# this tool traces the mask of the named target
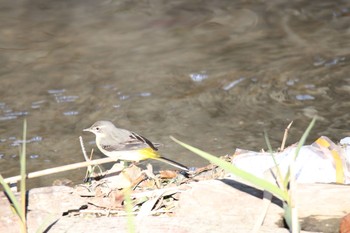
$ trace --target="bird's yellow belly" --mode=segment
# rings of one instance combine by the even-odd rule
[[[137,162],[143,160],[147,159],[151,159],[158,158],[159,156],[157,152],[150,148],[145,148],[143,149],[138,150],[122,151],[116,151],[110,152],[104,151],[103,153],[108,156],[116,159],[116,160],[135,161]]]

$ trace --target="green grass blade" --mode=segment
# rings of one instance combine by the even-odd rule
[[[284,214],[284,218],[289,229],[292,229],[292,215],[291,210],[292,212],[290,205],[289,205],[286,203],[283,204]]]
[[[208,160],[212,163],[217,165],[222,168],[251,183],[262,189],[263,189],[282,199],[282,200],[286,200],[287,198],[287,194],[285,193],[275,185],[258,177],[238,168],[230,163],[223,160],[219,158],[201,150],[184,143],[178,140],[173,137],[170,138],[182,146],[196,154]]]
[[[277,183],[281,186],[280,188],[284,189],[282,190],[287,190],[281,171],[277,162],[275,158],[271,144],[266,131],[264,131],[264,135],[265,141],[268,147],[269,152],[271,155],[275,165],[277,174]]]
[[[299,141],[296,149],[294,157],[294,161],[296,160],[303,145],[304,145],[307,138],[311,131],[311,130],[315,124],[316,120],[317,117],[315,116],[312,120]],[[288,182],[290,179],[290,170],[288,169],[287,173],[284,180]]]
[[[22,227],[22,231],[27,231],[25,230],[26,228],[26,142],[27,124],[26,119],[24,119],[23,127],[22,150],[21,148],[20,159],[20,172],[21,178],[20,185],[21,205],[21,209],[22,213],[21,214],[22,218],[22,222],[23,226]]]
[[[283,186],[287,188],[289,183],[290,173],[290,169],[288,166],[287,174],[286,172],[285,178],[283,182]]]
[[[287,225],[290,230],[290,232],[300,232],[300,225],[297,219],[293,219],[293,211],[298,211],[293,207],[292,207],[286,203],[283,204],[284,214],[284,218]]]
[[[10,200],[13,206],[16,213],[19,217],[22,222],[23,217],[20,215],[22,214],[21,207],[13,192],[9,186],[5,181],[2,175],[0,173],[0,183],[3,187],[5,192]]]
[[[133,214],[133,206],[131,198],[131,190],[130,188],[126,188],[125,190],[124,188],[124,196],[125,206],[125,210],[127,214],[127,232],[130,233],[135,233],[136,231],[134,218],[135,218]]]
[[[307,138],[311,131],[311,130],[315,124],[316,120],[316,117],[314,117],[305,131],[300,140],[298,143],[298,144],[295,154],[294,161],[295,161],[299,153],[302,146],[304,145]]]

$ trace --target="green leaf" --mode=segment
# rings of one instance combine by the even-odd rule
[[[302,146],[304,145],[307,138],[311,131],[311,130],[315,124],[316,120],[316,117],[314,117],[310,123],[306,130],[303,134],[299,142],[298,141],[298,145],[295,153],[294,161],[295,161],[299,153]]]
[[[284,214],[284,218],[289,229],[292,229],[292,217],[290,204],[289,206],[287,203],[283,203]]]
[[[2,175],[0,173],[0,183],[3,187],[5,192],[9,198],[11,202],[12,203],[16,213],[19,217],[21,221],[25,217],[23,216],[22,215],[21,207],[13,192],[9,186],[5,181]]]
[[[277,182],[280,187],[281,185],[280,189],[285,190],[287,190],[287,185],[285,185],[286,181],[283,178],[282,173],[274,155],[271,144],[266,131],[264,133],[265,141],[268,147],[269,152],[271,155],[274,162],[275,167],[276,169],[277,175],[276,179],[278,179]],[[288,181],[287,182],[288,184]]]
[[[300,232],[300,225],[298,221],[298,219],[293,219],[293,211],[297,211],[298,210],[294,208],[296,207],[292,207],[286,203],[283,204],[284,214],[284,218],[288,227],[290,230],[290,232]]]
[[[133,214],[133,206],[131,196],[131,192],[130,188],[125,188],[127,189],[124,189],[125,211],[127,214],[127,232],[130,233],[134,233],[136,232],[134,215]]]
[[[21,208],[22,214],[21,212],[22,220],[22,225],[23,223],[22,229],[24,230],[26,227],[26,217],[25,219],[26,213],[26,175],[26,142],[27,124],[26,119],[24,119],[23,128],[23,135],[22,142],[23,140],[20,156],[20,173],[21,177],[20,186],[21,204]]]
[[[182,146],[200,156],[208,160],[212,163],[226,170],[243,179],[264,190],[268,191],[274,195],[282,199],[282,200],[286,200],[287,198],[287,193],[284,192],[275,185],[267,181],[247,172],[238,168],[232,164],[221,159],[215,156],[201,150],[197,148],[193,147],[178,140],[173,137],[170,138]]]
[[[311,130],[315,124],[316,120],[316,117],[314,117],[305,131],[302,136],[298,143],[293,160],[293,161],[297,161],[296,160],[303,145],[304,145],[307,138],[311,131]],[[287,181],[287,185],[290,178],[290,172],[289,167],[284,180]]]

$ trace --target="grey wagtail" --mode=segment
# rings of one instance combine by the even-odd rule
[[[157,145],[153,143],[144,137],[128,130],[115,127],[113,123],[109,121],[97,121],[89,128],[82,130],[94,133],[96,137],[96,144],[100,151],[105,155],[113,158],[114,156],[118,160],[133,161],[137,162],[142,160],[151,159],[158,160],[166,163],[185,171],[189,170],[187,167],[169,159],[161,156],[157,151],[158,151]]]

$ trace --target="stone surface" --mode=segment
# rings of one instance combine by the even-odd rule
[[[146,233],[150,232],[155,233],[181,233],[194,232],[198,233],[213,232],[233,232],[237,233],[250,232],[259,216],[263,210],[262,191],[232,180],[210,180],[188,184],[189,188],[180,195],[178,206],[173,216],[153,216],[135,217],[134,222],[137,232]],[[75,194],[72,188],[64,187],[46,187],[29,191],[28,220],[29,232],[35,232],[43,222],[47,226],[51,225],[47,232],[61,233],[66,232],[127,232],[127,219],[123,217],[62,216],[66,211],[77,211],[88,202],[85,199]],[[349,198],[350,186],[327,184],[298,185],[297,197],[300,219],[303,231],[314,232],[339,232],[340,219],[350,210],[350,202]],[[283,227],[281,201],[274,198],[268,209],[264,223],[259,232],[289,232]],[[11,212],[5,195],[0,195],[0,232],[19,232],[18,218]]]
[[[262,199],[263,192],[254,188],[232,180],[210,180],[193,184],[193,188],[182,194],[179,204],[180,208],[177,212],[179,216],[190,218],[200,218],[208,223],[212,224],[219,222],[227,221],[226,224],[232,222],[251,227],[246,229],[250,230],[264,207]],[[299,219],[303,230],[317,232],[339,232],[340,219],[350,210],[350,200],[349,196],[350,190],[350,186],[345,185],[327,184],[299,184],[296,194],[297,199]],[[270,205],[263,225],[271,228],[282,227],[283,218],[282,202],[274,198]],[[226,216],[231,216],[227,220]]]
[[[199,221],[205,222],[206,224],[216,226],[219,222],[223,225],[231,225],[233,222],[236,227],[240,226],[244,232],[250,232],[259,216],[263,211],[263,199],[262,201],[263,192],[249,186],[230,180],[225,180],[221,181],[217,180],[210,180],[192,184],[192,189],[189,190],[181,195],[179,202],[179,208],[177,212],[178,216],[194,222]],[[273,203],[270,204],[267,215],[263,225],[272,229],[276,229],[283,226],[283,215],[282,202],[276,199],[273,199]],[[195,232],[195,225],[191,231]]]
[[[35,232],[43,224],[48,226],[58,220],[64,212],[78,210],[87,203],[84,199],[74,193],[74,189],[66,186],[53,186],[49,187],[37,188],[28,191],[27,217],[28,221],[28,232]],[[19,232],[19,219],[11,209],[8,200],[4,194],[0,192],[0,232],[15,233]],[[16,195],[16,196],[18,200],[18,195]]]
[[[224,232],[227,233],[247,233],[247,227],[233,222],[226,221],[224,222],[208,223],[199,218],[197,220],[193,219],[189,220],[185,218],[175,217],[157,217],[147,216],[149,217],[135,218],[136,232],[141,233],[202,233]],[[58,223],[53,226],[49,232],[60,233],[69,233],[84,232],[103,233],[110,232],[127,233],[128,231],[126,219],[117,217],[102,217],[95,220],[75,217],[72,218],[64,217]],[[288,229],[280,228],[262,227],[259,233],[288,233]]]

